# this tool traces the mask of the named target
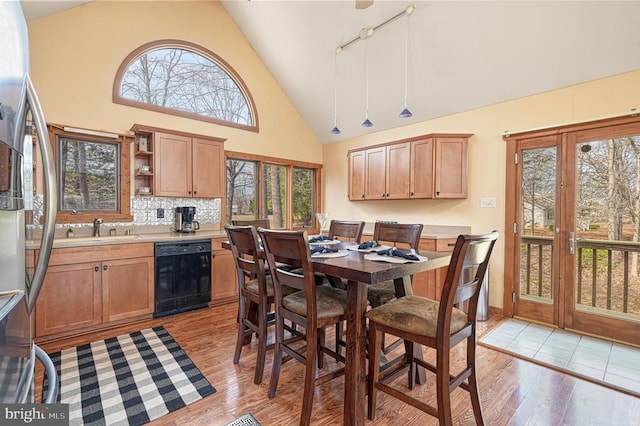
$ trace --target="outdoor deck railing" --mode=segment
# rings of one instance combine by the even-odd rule
[[[632,313],[639,314],[640,306],[630,306],[630,283],[635,275],[631,273],[632,265],[632,253],[640,253],[640,242],[578,239],[576,243],[577,269],[581,272],[577,274],[577,300],[579,304],[611,310],[623,313]],[[550,297],[552,293],[553,279],[553,237],[547,236],[522,236],[521,278],[525,282],[520,284],[522,293],[533,296],[544,297]],[[598,295],[606,296],[601,307],[598,303]]]

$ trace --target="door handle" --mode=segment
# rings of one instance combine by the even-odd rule
[[[575,232],[570,232],[569,235],[569,251],[571,255],[575,254]]]
[[[108,265],[103,265],[103,270],[106,271],[108,270]]]

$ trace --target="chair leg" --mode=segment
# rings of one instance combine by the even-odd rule
[[[320,356],[317,346],[312,343],[319,341],[318,329],[317,331],[307,330],[307,338],[306,361],[304,388],[303,394],[302,409],[300,420],[300,426],[308,426],[311,422],[311,418],[317,369],[317,365],[320,361],[318,357]]]
[[[480,403],[478,384],[476,372],[476,356],[475,335],[471,335],[467,340],[467,363],[471,368],[471,374],[468,379],[469,387],[469,392],[473,409],[475,419],[477,426],[481,426],[485,425],[483,416],[481,402]]]
[[[265,299],[258,307],[258,349],[254,379],[254,383],[258,384],[262,383],[264,369],[266,356],[267,344],[267,318],[266,316],[267,304]]]
[[[335,350],[338,355],[342,355],[342,347],[340,343],[340,342],[344,340],[343,337],[343,326],[342,322],[338,322],[335,326],[335,337],[336,341]]]
[[[381,345],[382,335],[383,334],[377,331],[374,323],[369,323],[368,340],[369,340],[368,347],[368,417],[370,420],[374,420],[377,401],[377,390],[374,385],[379,381]]]
[[[326,344],[326,334],[324,328],[317,329],[317,342],[316,346],[317,360],[318,368],[320,369],[324,368],[324,354],[323,349]]]
[[[437,351],[436,358],[436,368],[437,372],[436,377],[436,382],[437,400],[439,424],[442,426],[452,426],[451,400],[450,389],[449,390],[450,379],[449,351],[445,348],[441,348]]]
[[[241,295],[239,296],[238,321],[238,332],[235,350],[234,354],[233,363],[236,364],[239,362],[244,341],[245,335],[245,328],[244,321],[246,317],[246,299]]]
[[[271,399],[275,396],[280,373],[282,362],[282,346],[284,339],[284,319],[276,317],[276,330],[274,354],[273,364],[272,369],[268,395],[269,399]]]

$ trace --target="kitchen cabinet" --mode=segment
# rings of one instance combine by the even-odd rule
[[[349,199],[353,201],[362,200],[436,198],[467,198],[467,150],[470,134],[430,134],[356,150],[349,151]]]
[[[155,157],[156,183],[155,192],[156,196],[181,197],[212,198],[219,198],[224,196],[224,185],[225,173],[223,143],[219,141],[188,137],[181,135],[157,132],[155,136]]]
[[[134,178],[135,194],[138,196],[147,196],[154,195],[154,166],[153,133],[148,131],[141,130],[136,133],[134,148]]]
[[[238,293],[238,289],[237,276],[235,264],[231,250],[223,249],[221,245],[228,238],[212,239],[212,251],[213,255],[212,266],[212,304],[224,303],[237,301]]]
[[[137,160],[146,156],[153,179],[149,179],[148,183],[153,187],[152,192],[154,196],[189,198],[221,198],[225,196],[225,165],[224,140],[210,137],[143,126],[137,124],[132,127],[132,131],[138,136],[143,135],[147,137],[148,151],[144,155],[140,150],[136,152],[136,171],[139,166],[145,165],[144,160]],[[139,194],[138,178],[136,179],[136,189]]]
[[[95,247],[81,247],[57,248],[52,251],[49,266],[40,295],[36,303],[35,314],[35,336],[40,339],[48,339],[92,331],[113,325],[144,318],[151,318],[154,308],[153,243],[110,245]]]
[[[429,298],[435,300],[440,300],[448,267],[444,267],[438,269],[415,274],[412,279],[412,288],[415,295]],[[456,241],[456,238],[445,239],[421,238],[419,245],[419,250],[445,252],[452,252]]]

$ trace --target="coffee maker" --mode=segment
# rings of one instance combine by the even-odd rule
[[[193,206],[186,206],[182,207],[175,207],[174,224],[174,228],[175,232],[190,233],[194,232],[200,228],[199,222],[194,220],[196,212],[196,208]]]

